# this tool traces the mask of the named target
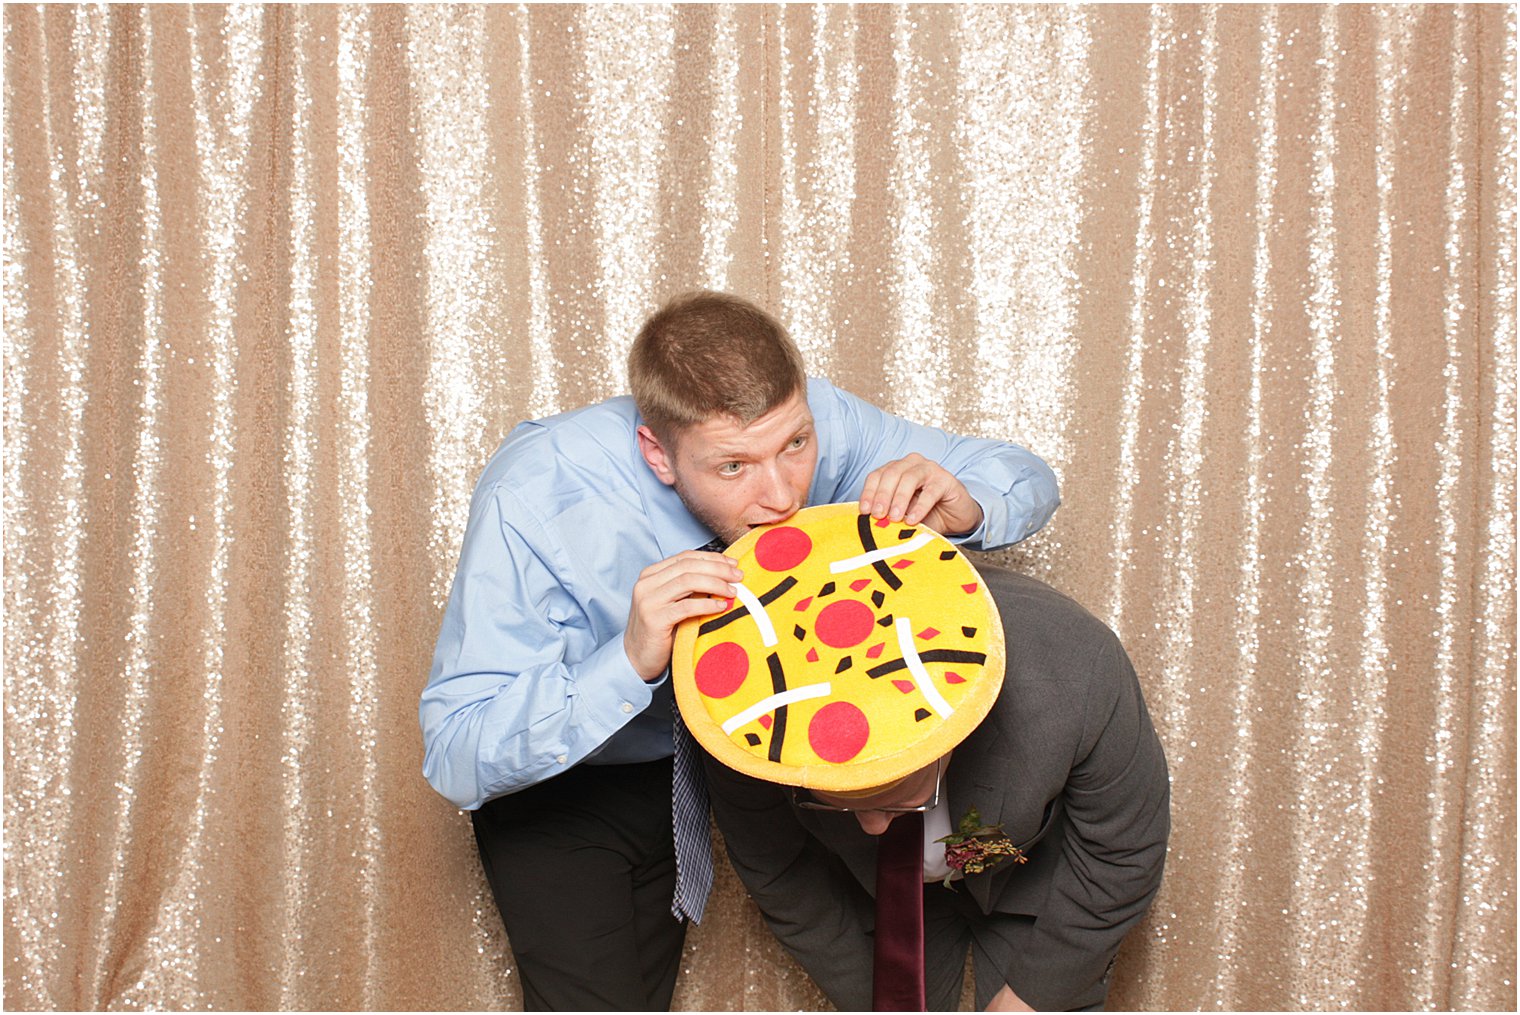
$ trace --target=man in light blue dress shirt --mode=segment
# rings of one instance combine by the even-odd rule
[[[774,318],[737,297],[705,292],[678,297],[645,322],[629,356],[632,394],[516,427],[489,461],[475,490],[456,574],[419,711],[425,750],[423,773],[442,796],[472,813],[481,855],[517,961],[527,1009],[668,1009],[685,929],[670,911],[676,869],[671,838],[672,698],[667,674],[675,628],[687,618],[720,611],[741,576],[733,560],[701,546],[730,544],[754,526],[782,521],[806,505],[854,500],[874,516],[927,524],[968,548],[991,549],[1022,540],[1042,527],[1059,504],[1054,474],[1038,457],[1012,443],[959,437],[888,414],[820,379],[806,379],[797,349]]]

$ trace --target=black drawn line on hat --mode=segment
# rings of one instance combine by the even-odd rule
[[[985,664],[987,656],[983,653],[950,649],[938,649],[919,653],[919,659],[923,662],[949,662]],[[876,678],[908,667],[908,662],[898,659],[881,664],[867,670],[868,676]]]
[[[741,603],[737,608],[701,624],[698,629],[699,635],[706,635],[750,613],[749,608]],[[756,601],[763,605],[768,605],[783,595],[797,584],[796,578],[789,576],[763,595],[756,597]]]
[[[871,516],[867,514],[860,514],[857,520],[857,528],[863,549],[869,553],[878,549],[872,530]],[[892,590],[901,589],[902,581],[883,560],[877,560],[872,563],[873,567]]]

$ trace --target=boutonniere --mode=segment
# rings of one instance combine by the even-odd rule
[[[952,871],[959,871],[964,876],[982,873],[1009,858],[1020,864],[1029,862],[1027,857],[1004,832],[1001,825],[985,826],[978,810],[973,806],[960,821],[958,831],[934,841],[945,844],[946,862]],[[951,887],[951,878],[948,874],[942,883],[947,887]]]

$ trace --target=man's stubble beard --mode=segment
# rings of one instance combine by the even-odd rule
[[[705,510],[698,507],[687,494],[684,483],[677,476],[673,485],[676,493],[689,513],[699,522],[727,546],[731,546],[750,531],[750,525],[739,523],[737,527],[724,531],[719,521]],[[805,499],[798,509],[808,507]]]
[[[736,532],[732,530],[724,531],[717,520],[705,510],[697,506],[689,496],[682,480],[678,476],[674,483],[674,489],[688,512],[699,522],[727,546],[732,545],[748,531],[748,526],[741,526],[741,530]]]

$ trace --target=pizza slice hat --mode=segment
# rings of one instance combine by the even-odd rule
[[[851,503],[808,508],[777,525],[755,528],[727,549],[745,575],[726,611],[685,621],[677,630],[672,662],[675,697],[689,731],[707,751],[730,768],[766,781],[843,794],[879,789],[933,763],[957,745],[986,718],[1001,689],[1005,660],[1002,626],[995,603],[966,556],[930,528],[873,518]]]

